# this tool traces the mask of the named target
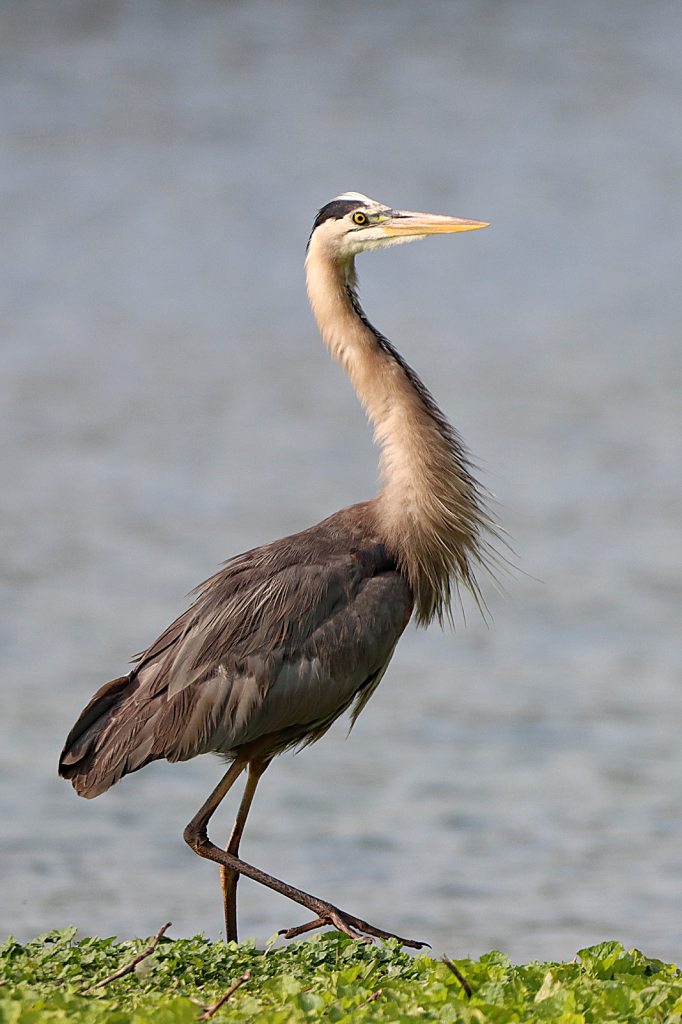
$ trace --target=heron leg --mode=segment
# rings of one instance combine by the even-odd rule
[[[184,839],[197,854],[216,863],[234,873],[244,875],[305,907],[316,915],[314,921],[302,926],[284,931],[285,937],[289,938],[318,927],[329,926],[336,928],[354,938],[364,938],[370,942],[369,936],[383,939],[396,938],[402,945],[421,949],[426,943],[404,938],[377,928],[343,911],[331,904],[294,887],[249,864],[227,850],[220,849],[209,838],[207,832],[208,822],[225,795],[246,766],[247,761],[244,757],[235,761],[226,774],[184,831]]]
[[[238,812],[227,847],[226,852],[236,857],[239,851],[240,842],[257,785],[262,775],[268,766],[271,759],[262,759],[249,762],[247,780]],[[237,934],[236,896],[239,873],[221,863],[220,871],[224,905],[226,932],[226,942],[238,941]]]

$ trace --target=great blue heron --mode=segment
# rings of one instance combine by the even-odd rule
[[[238,857],[240,839],[259,778],[277,753],[317,741],[348,708],[353,723],[376,689],[414,609],[418,625],[445,618],[460,583],[478,595],[474,566],[486,564],[491,523],[463,444],[418,377],[389,342],[368,321],[358,300],[354,259],[358,253],[440,233],[466,231],[488,226],[478,221],[394,210],[351,191],[334,199],[318,212],[309,241],[306,261],[308,296],[324,342],[349,376],[372,423],[381,451],[382,488],[376,498],[344,509],[314,527],[237,556],[197,589],[197,599],[138,659],[132,672],[103,686],[80,715],[66,741],[58,769],[84,798],[99,796],[122,777],[159,758],[179,762],[210,751],[231,762],[226,774],[186,829],[183,837],[196,853],[220,864],[227,940],[237,939],[236,886],[241,873],[298,902],[315,914],[315,921],[282,932],[288,938],[328,924],[352,936],[397,937],[260,871]],[[249,775],[227,850],[219,849],[206,835],[209,819],[245,767]],[[419,949],[424,943],[400,938],[403,944]]]

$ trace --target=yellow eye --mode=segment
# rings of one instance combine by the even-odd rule
[[[367,218],[365,214],[359,211],[353,214],[353,219],[354,223],[359,225],[363,225],[367,222]]]

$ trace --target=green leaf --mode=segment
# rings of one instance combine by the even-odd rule
[[[74,929],[60,929],[23,945],[10,938],[0,946],[0,1024],[183,1024],[196,1021],[200,1011],[190,996],[206,1006],[215,1003],[248,969],[252,977],[215,1013],[215,1024],[410,1024],[415,1021],[448,1024],[599,1024],[612,1021],[633,1024],[682,1024],[682,976],[674,964],[665,964],[611,941],[580,951],[580,962],[513,965],[505,955],[495,950],[478,959],[453,960],[473,990],[471,1000],[445,964],[422,954],[412,958],[394,942],[377,948],[332,931],[264,953],[252,943],[211,943],[202,935],[177,940],[163,939],[140,969],[85,996],[80,993],[129,962],[148,942],[117,942],[111,938],[87,937],[77,941]]]

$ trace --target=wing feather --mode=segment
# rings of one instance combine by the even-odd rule
[[[156,759],[184,760],[210,750],[232,756],[241,745],[272,735],[273,753],[292,745],[314,741],[355,701],[354,719],[379,682],[413,607],[409,587],[379,544],[358,550],[335,530],[316,528],[298,536],[309,540],[303,557],[294,537],[240,556],[204,584],[194,603],[141,656],[132,673],[103,687],[83,712],[68,738],[59,767],[83,796],[96,796],[126,774]]]

